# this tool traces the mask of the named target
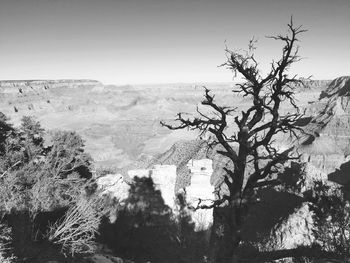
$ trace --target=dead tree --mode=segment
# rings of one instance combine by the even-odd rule
[[[225,183],[229,190],[227,194],[213,201],[212,205],[201,206],[197,208],[214,208],[214,215],[213,240],[211,258],[211,262],[237,262],[237,249],[242,240],[241,234],[242,222],[247,213],[250,201],[254,199],[257,188],[278,183],[271,175],[277,173],[279,167],[289,160],[298,158],[293,147],[281,151],[276,145],[275,140],[277,134],[286,134],[293,137],[297,136],[301,128],[297,126],[297,122],[303,115],[296,104],[295,99],[295,89],[303,84],[303,80],[287,74],[292,64],[301,59],[298,53],[298,36],[305,31],[301,26],[295,27],[291,18],[286,35],[280,35],[269,37],[274,40],[282,41],[283,45],[281,58],[277,61],[272,61],[269,73],[263,76],[259,69],[257,60],[254,55],[254,41],[250,41],[248,51],[240,52],[230,50],[226,48],[227,60],[223,65],[232,70],[235,75],[241,75],[244,81],[236,85],[232,91],[250,99],[251,105],[248,109],[240,112],[233,106],[222,106],[217,103],[214,96],[209,89],[205,88],[204,98],[201,103],[202,107],[208,107],[213,114],[207,114],[197,108],[198,116],[188,118],[179,112],[174,123],[161,122],[162,125],[172,130],[187,129],[198,131],[201,135],[208,134],[215,139],[210,143],[220,145],[221,150],[216,151],[231,161],[235,169],[226,169]],[[281,111],[282,104],[292,105],[293,111],[285,114]],[[236,132],[228,132],[228,128],[236,125]]]

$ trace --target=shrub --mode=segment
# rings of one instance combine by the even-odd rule
[[[346,256],[350,256],[350,202],[346,199],[342,188],[338,188],[324,184],[323,182],[316,182],[313,190],[309,192],[307,197],[311,203],[311,207],[314,214],[314,219],[317,227],[314,231],[317,244],[327,251],[334,252],[340,255]]]
[[[38,250],[40,255],[48,249],[42,249],[38,241],[50,247],[57,248],[53,243],[61,245],[64,252],[71,254],[88,252],[93,250],[94,244],[93,240],[99,225],[99,220],[102,215],[98,213],[98,201],[86,196],[86,188],[91,176],[90,168],[91,158],[84,150],[84,143],[80,136],[74,132],[57,131],[50,134],[52,138],[51,143],[44,143],[45,130],[41,128],[40,123],[29,117],[24,117],[20,126],[15,128],[8,124],[8,119],[0,113],[0,214],[13,229],[13,242],[14,252],[19,257],[32,257]],[[94,197],[93,191],[89,191],[89,195]],[[49,228],[51,221],[56,223]],[[47,237],[53,242],[48,243]],[[0,262],[5,261],[0,256]],[[49,229],[49,236],[45,235]],[[62,217],[65,211],[68,212]]]
[[[60,245],[64,254],[69,254],[73,256],[76,254],[86,254],[93,253],[96,249],[95,237],[98,231],[101,219],[105,214],[101,200],[94,198],[80,198],[74,205],[70,207],[63,218],[52,225],[47,234],[49,240],[55,244]]]
[[[52,177],[42,176],[33,186],[30,191],[30,205],[32,212],[36,213],[42,211],[52,211],[56,209],[69,206],[75,198],[81,194],[85,184],[85,180],[83,180],[77,175],[72,174],[70,177],[66,178]]]
[[[81,192],[81,188],[87,179],[91,178],[90,165],[91,161],[91,157],[84,152],[84,143],[80,136],[74,132],[57,131],[52,133],[52,144],[45,147],[43,139],[45,132],[41,127],[39,122],[30,117],[23,117],[20,128],[13,128],[7,124],[7,118],[1,115],[0,118],[0,126],[2,151],[0,151],[0,208],[2,213],[10,213],[13,211],[28,211],[32,213],[36,213],[44,211],[52,211],[57,208],[67,207]]]
[[[63,178],[76,171],[82,178],[91,178],[90,165],[92,158],[88,154],[84,152],[84,142],[80,136],[76,132],[62,131],[57,131],[51,134],[52,138],[52,145],[50,146],[46,155],[45,162],[46,168],[50,171],[53,176],[57,176]]]
[[[9,134],[9,133],[13,131],[13,129],[12,125],[8,123],[8,119],[1,111],[0,114],[0,155],[3,154],[4,148],[4,143]]]
[[[37,146],[42,146],[44,141],[43,137],[45,132],[45,130],[41,127],[40,123],[33,118],[34,117],[24,116],[21,121],[20,131],[21,131],[23,137],[28,141]]]

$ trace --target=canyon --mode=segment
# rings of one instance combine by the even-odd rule
[[[161,191],[165,204],[176,211],[175,194],[186,192],[187,203],[195,207],[199,200],[213,201],[216,197],[216,191],[223,182],[224,174],[223,168],[230,164],[213,150],[207,152],[205,142],[198,139],[198,133],[183,131],[171,131],[159,125],[160,120],[171,122],[178,112],[186,112],[194,115],[203,95],[202,84],[180,84],[137,86],[116,86],[106,85],[94,80],[39,80],[35,81],[0,81],[0,109],[17,126],[23,116],[33,116],[40,121],[44,128],[49,130],[60,129],[77,131],[85,140],[87,152],[92,155],[96,169],[100,167],[108,168],[111,172],[96,180],[103,194],[114,196],[122,202],[127,198],[130,185],[135,177],[151,177],[157,189]],[[312,186],[315,179],[346,185],[350,183],[349,172],[350,126],[350,77],[341,77],[331,81],[307,81],[307,86],[296,91],[296,101],[305,116],[301,125],[306,132],[297,143],[281,139],[279,143],[284,147],[294,143],[302,154],[302,160],[305,164],[306,178],[305,191]],[[311,213],[307,203],[302,202],[297,196],[266,191],[261,193],[270,202],[269,206],[257,205],[255,211],[260,211],[258,224],[257,213],[250,218],[252,224],[259,225],[256,233],[247,232],[262,250],[277,249],[290,249],[302,245],[309,245],[313,242]],[[214,97],[224,104],[236,105],[241,109],[246,109],[251,101],[231,93],[232,84],[225,83],[217,84],[204,84],[218,96]],[[212,222],[212,212],[208,210],[195,210],[191,216],[198,229],[202,227],[207,228]],[[271,237],[268,242],[257,238],[258,233]],[[288,204],[281,210],[282,203]],[[292,109],[284,108],[283,111],[287,112]]]
[[[135,166],[135,161],[152,157],[167,151],[173,144],[180,140],[191,140],[196,138],[197,134],[185,131],[171,131],[159,125],[160,120],[167,121],[173,120],[178,112],[195,113],[203,96],[203,85],[216,94],[216,99],[224,104],[236,105],[243,109],[249,107],[249,101],[237,94],[233,94],[231,90],[234,84],[230,83],[212,83],[155,85],[121,86],[104,85],[96,80],[30,80],[26,81],[0,81],[0,110],[17,126],[23,116],[34,116],[42,125],[45,129],[52,130],[57,129],[77,131],[85,140],[87,151],[92,155],[96,166],[123,168],[129,165]],[[308,87],[300,90],[296,96],[298,104],[309,111],[315,111],[316,107],[312,104],[318,97],[328,81],[312,81]]]

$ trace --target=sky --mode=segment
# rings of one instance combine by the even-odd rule
[[[226,45],[233,50],[246,48],[250,39],[254,37],[258,40],[256,54],[263,72],[268,71],[271,60],[281,54],[281,44],[264,36],[286,33],[287,25],[292,15],[295,24],[299,24],[309,31],[300,36],[300,54],[304,59],[291,69],[291,73],[306,77],[312,75],[314,79],[330,79],[344,75],[350,75],[350,0],[151,0],[0,0],[0,80],[39,79],[95,79],[107,84],[135,84],[201,82],[231,82],[234,76],[228,69],[218,66],[226,61],[224,49]]]

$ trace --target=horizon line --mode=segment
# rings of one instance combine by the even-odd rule
[[[176,82],[146,82],[140,83],[142,82],[128,83],[119,83],[105,82],[97,79],[89,78],[63,78],[53,79],[50,78],[46,79],[0,79],[0,83],[23,82],[47,81],[91,81],[98,82],[105,86],[113,85],[118,86],[138,86],[143,85],[141,86],[162,85],[191,85],[214,84],[233,84],[242,82],[242,80],[222,81],[196,81],[186,82],[182,81]],[[346,76],[347,75],[345,75],[330,79],[310,79],[310,81],[329,81],[338,78]]]

